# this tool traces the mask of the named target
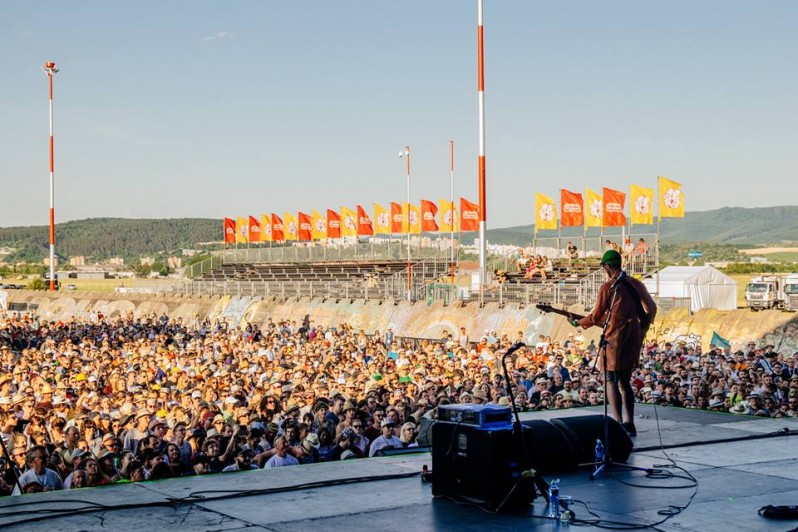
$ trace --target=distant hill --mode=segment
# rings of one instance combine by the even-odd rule
[[[142,219],[96,218],[57,224],[57,251],[61,258],[82,255],[95,260],[118,256],[128,259],[158,253],[170,253],[187,248],[195,248],[199,242],[219,241],[222,233],[222,221],[218,219],[185,218],[181,219]],[[663,243],[677,245],[696,242],[718,245],[754,246],[795,244],[798,240],[798,206],[779,206],[767,208],[724,208],[710,211],[688,212],[683,219],[664,219],[662,223]],[[48,228],[44,226],[0,228],[0,247],[14,247],[16,251],[4,259],[9,262],[23,261],[39,262],[48,255]],[[488,229],[488,238],[492,243],[501,244],[524,245],[530,243],[533,237],[534,225]],[[584,233],[581,228],[564,228],[563,237],[580,236]],[[634,226],[635,233],[654,233],[656,226]],[[555,231],[542,231],[539,236],[557,236]]]

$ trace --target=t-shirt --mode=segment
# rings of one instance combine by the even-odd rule
[[[275,454],[265,463],[264,468],[271,468],[298,465],[299,463],[296,458],[289,454],[284,457],[280,457],[279,455]]]
[[[44,473],[40,475],[36,474],[33,469],[28,470],[19,477],[19,485],[14,487],[12,495],[20,495],[20,485],[24,493],[24,489],[28,484],[37,483],[41,484],[43,488],[50,488],[50,490],[59,490],[63,489],[63,484],[59,475],[54,471],[46,467]]]

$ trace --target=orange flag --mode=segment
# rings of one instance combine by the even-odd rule
[[[391,232],[395,234],[404,232],[404,210],[402,205],[398,203],[391,202]]]
[[[361,205],[357,205],[357,236],[373,236],[374,232],[371,220]]]
[[[583,226],[585,221],[584,212],[584,204],[582,194],[569,191],[565,189],[561,189],[561,204],[560,215],[561,217],[560,226]]]
[[[283,221],[276,213],[272,213],[272,240],[276,242],[280,242],[285,240]]]
[[[339,214],[335,211],[328,209],[327,212],[327,238],[341,238],[341,219]]]
[[[259,221],[257,217],[253,216],[249,216],[249,234],[250,242],[262,242],[262,229]]]
[[[460,198],[460,223],[461,231],[475,231],[479,230],[479,206],[469,201],[464,198]]]
[[[437,232],[439,229],[436,219],[436,215],[438,210],[437,206],[434,202],[421,199],[421,232]]]
[[[305,213],[298,212],[298,241],[308,241],[312,240],[312,225],[311,216]]]
[[[619,191],[603,187],[603,203],[604,207],[603,218],[603,227],[624,226],[626,222],[626,218],[624,214],[625,199],[626,193]]]
[[[228,218],[224,218],[224,243],[236,243],[236,220]]]

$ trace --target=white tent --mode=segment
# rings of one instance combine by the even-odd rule
[[[681,266],[668,266],[644,282],[652,296],[659,296],[659,300],[668,299],[689,299],[691,312],[704,308],[712,308],[722,310],[736,310],[737,293],[738,287],[736,281],[713,267],[708,266],[685,267]]]

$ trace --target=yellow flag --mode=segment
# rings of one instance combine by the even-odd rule
[[[341,221],[341,236],[344,237],[348,236],[353,237],[357,237],[357,217],[354,211],[345,207],[341,207],[340,211]]]
[[[541,229],[557,229],[557,211],[555,202],[552,198],[543,194],[537,193],[535,195],[535,232]]]
[[[236,243],[245,243],[249,242],[249,228],[248,219],[243,217],[237,217],[236,224]]]
[[[311,217],[312,231],[312,240],[319,240],[327,238],[327,221],[325,217],[318,212],[319,211],[314,210]]]
[[[440,222],[439,232],[447,232],[458,231],[456,208],[453,202],[441,199],[443,200],[439,200],[439,209],[441,224]]]
[[[630,185],[630,214],[631,224],[653,224],[653,206],[654,190],[635,185]]]
[[[602,227],[603,223],[603,201],[601,195],[590,189],[586,189],[585,200],[585,227]]]
[[[298,236],[298,225],[296,217],[292,214],[284,211],[284,216],[283,220],[285,241],[296,241]]]
[[[409,232],[412,234],[421,234],[421,214],[420,207],[416,205],[411,204],[409,207]]]
[[[684,217],[684,200],[681,188],[681,184],[661,176],[659,178],[659,217]]]
[[[381,205],[375,202],[374,205],[374,234],[391,234],[391,220],[390,213]]]
[[[271,215],[261,214],[261,241],[268,242],[272,241],[271,220]]]

